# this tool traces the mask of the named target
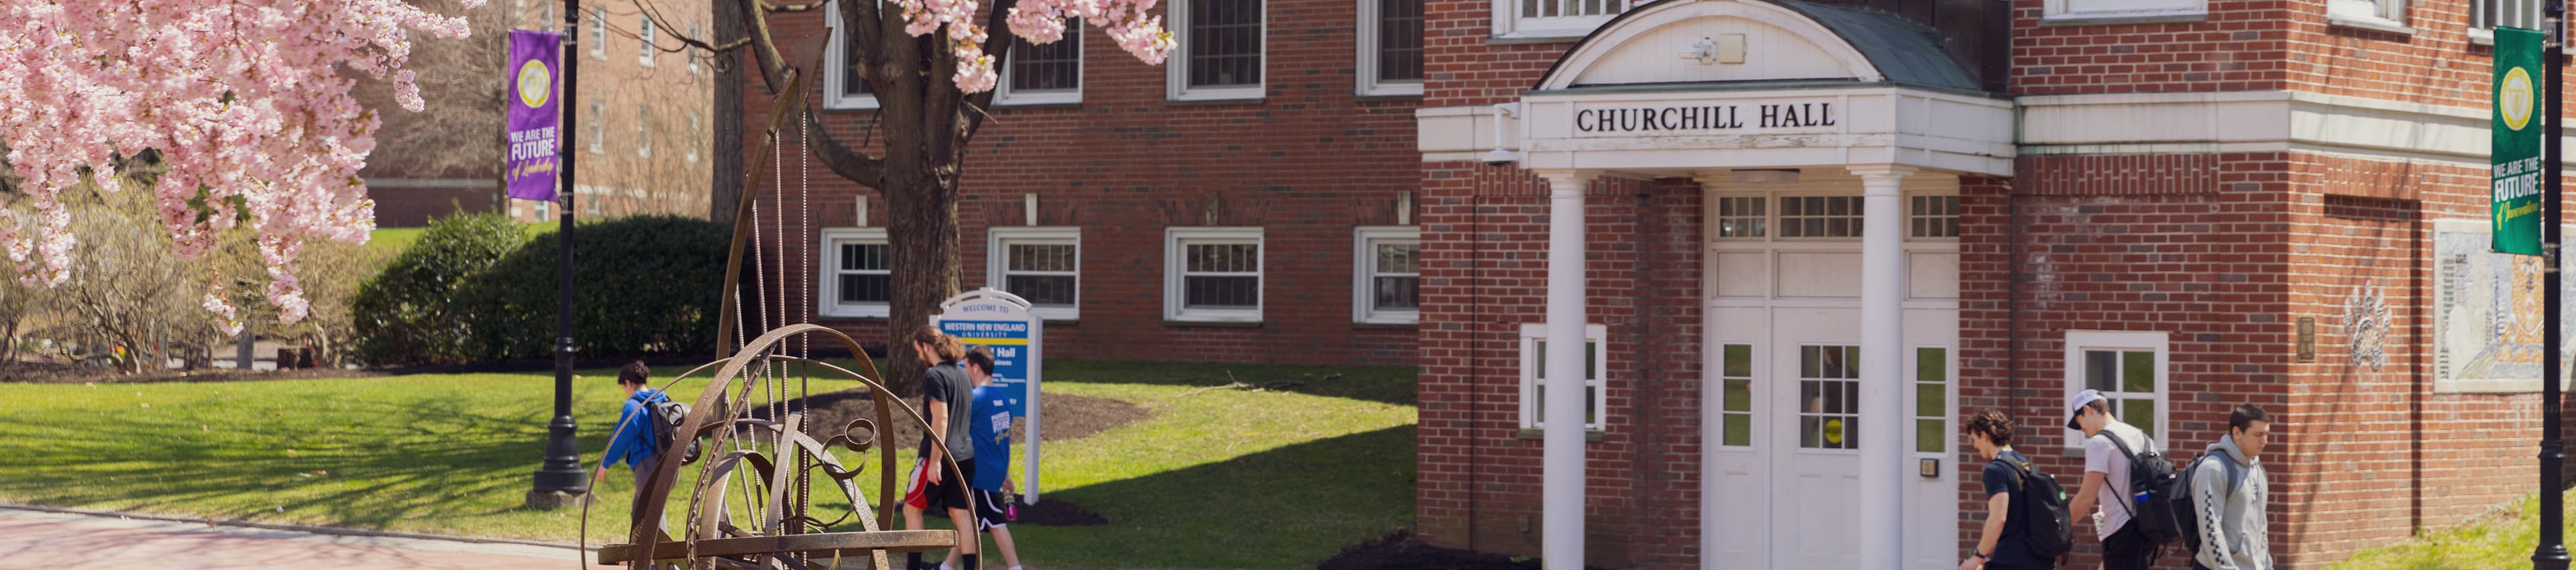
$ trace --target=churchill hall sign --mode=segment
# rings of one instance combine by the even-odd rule
[[[1573,115],[1574,129],[1580,137],[1699,134],[1770,134],[1835,132],[1844,118],[1834,101],[1755,102],[1693,105],[1590,105],[1577,107]]]

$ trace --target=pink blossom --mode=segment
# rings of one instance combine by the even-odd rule
[[[1170,33],[1163,29],[1159,16],[1150,15],[1158,0],[1023,0],[1005,16],[1012,33],[1036,45],[1067,40],[1066,18],[1077,18],[1103,29],[1123,49],[1148,64],[1161,64],[1176,45]],[[975,0],[893,0],[901,10],[907,33],[918,37],[945,30],[952,44],[949,48],[959,65],[952,80],[962,93],[976,93],[994,89],[999,77],[992,57],[980,49],[988,35],[974,15],[981,5]]]
[[[81,167],[113,192],[113,157],[157,149],[169,169],[153,188],[176,254],[191,259],[215,247],[215,235],[246,214],[271,279],[264,291],[287,324],[300,320],[309,310],[296,275],[296,258],[313,238],[362,243],[373,228],[372,207],[358,173],[373,148],[378,116],[355,101],[341,67],[392,82],[398,105],[417,112],[422,102],[408,63],[410,30],[456,39],[470,34],[465,18],[432,14],[400,0],[10,0],[0,3],[0,91],[14,99],[0,109],[0,139],[17,174],[25,177],[31,212],[0,223],[7,259],[23,281],[51,284],[67,279],[74,242],[59,192],[82,182]],[[205,305],[236,329],[240,322],[218,288]],[[207,216],[187,205],[202,192]],[[464,0],[467,10],[481,6],[482,0]]]

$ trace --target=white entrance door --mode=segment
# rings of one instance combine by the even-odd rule
[[[1861,391],[1858,338],[1858,310],[1846,308],[1775,308],[1772,315],[1772,366],[1763,381],[1770,390],[1763,403],[1770,421],[1768,443],[1777,451],[1773,465],[1772,536],[1773,568],[1853,568],[1857,563],[1857,528],[1860,451],[1864,445],[1885,446],[1887,442],[1864,442],[1859,439],[1861,421],[1885,421],[1859,417]]]

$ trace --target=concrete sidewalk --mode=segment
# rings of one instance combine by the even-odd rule
[[[60,570],[160,568],[214,569],[339,570],[385,568],[436,570],[587,570],[607,567],[584,564],[587,556],[573,548],[400,537],[353,536],[63,513],[0,508],[0,570]]]

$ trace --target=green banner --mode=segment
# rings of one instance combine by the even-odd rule
[[[2544,33],[2534,30],[2498,26],[2495,30],[2491,164],[2493,169],[2491,183],[2492,250],[2499,253],[2541,255],[2543,241],[2541,152],[2543,125],[2535,120],[2543,92],[2539,88]]]

